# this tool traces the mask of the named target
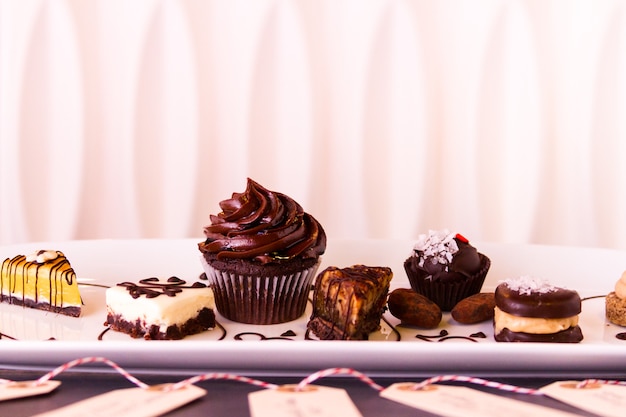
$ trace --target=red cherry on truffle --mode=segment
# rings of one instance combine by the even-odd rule
[[[469,240],[462,235],[457,233],[455,237],[457,239],[463,242],[464,243],[469,243]]]

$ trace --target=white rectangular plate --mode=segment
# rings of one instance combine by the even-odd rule
[[[533,343],[498,343],[494,341],[491,321],[475,325],[459,325],[446,313],[438,329],[431,330],[397,327],[398,321],[386,311],[380,332],[373,333],[368,341],[328,341],[306,340],[305,333],[310,309],[298,320],[280,325],[256,326],[233,323],[217,315],[217,319],[226,331],[218,328],[178,341],[147,341],[111,331],[103,334],[106,315],[104,288],[125,281],[135,281],[153,276],[164,278],[176,276],[188,281],[198,280],[201,271],[197,246],[201,238],[172,240],[104,240],[33,243],[0,247],[0,259],[44,249],[62,250],[69,259],[79,278],[84,305],[80,319],[0,303],[0,368],[49,368],[84,356],[104,356],[126,368],[138,371],[181,372],[194,374],[209,371],[223,371],[251,375],[300,375],[331,367],[349,367],[373,375],[429,375],[450,374],[533,376],[584,375],[592,377],[626,375],[626,342],[615,337],[626,329],[607,323],[604,316],[604,298],[584,299],[580,322],[585,339],[579,344]],[[521,275],[541,276],[554,284],[577,290],[583,298],[607,295],[626,266],[626,253],[615,250],[471,242],[493,261],[483,291],[492,291],[500,280]],[[330,265],[342,267],[358,264],[391,267],[394,273],[392,288],[410,288],[402,265],[414,242],[378,240],[360,241],[330,239],[320,270]],[[416,335],[437,336],[443,329],[453,338],[422,340]],[[295,333],[284,340],[280,336],[289,331]],[[487,337],[468,337],[481,332]],[[280,340],[261,340],[261,335]]]

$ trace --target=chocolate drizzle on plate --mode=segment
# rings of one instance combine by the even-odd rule
[[[597,296],[593,296],[581,298],[581,302],[593,299],[604,298],[606,298],[606,295],[595,295]]]
[[[258,337],[258,340],[295,340],[290,337],[296,336],[296,333],[291,330],[288,330],[279,336],[271,337],[265,336],[264,334],[257,332],[242,332],[235,335],[234,338],[236,340],[244,340],[244,336],[253,336]]]
[[[184,289],[195,288],[207,288],[206,284],[195,282],[190,286],[184,286],[187,282],[177,277],[173,276],[167,279],[166,283],[162,283],[158,278],[153,277],[140,280],[138,284],[127,282],[116,284],[119,286],[125,287],[133,298],[137,298],[143,295],[147,298],[154,298],[160,295],[166,295],[170,297],[174,297]]]
[[[434,340],[438,342],[442,342],[447,340],[458,339],[467,340],[473,342],[479,342],[475,339],[480,338],[486,338],[486,335],[482,332],[473,333],[469,336],[461,336],[449,335],[449,332],[443,328],[437,335],[428,335],[418,334],[414,337],[424,341],[431,342]]]
[[[382,319],[389,327],[393,333],[396,337],[396,341],[401,341],[401,334],[394,325],[392,325],[383,315]]]
[[[603,298],[603,299],[607,297],[607,295],[598,295],[594,296],[586,297],[580,299],[582,302],[593,299],[598,299]],[[626,341],[626,332],[620,332],[615,335],[615,338],[621,341]]]
[[[18,339],[7,334],[0,332],[0,340],[5,339],[11,340],[15,340],[17,341]],[[47,339],[44,340],[47,341],[53,341],[57,339],[53,337],[51,337]]]

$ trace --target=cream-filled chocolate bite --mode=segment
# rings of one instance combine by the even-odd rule
[[[546,281],[535,277],[522,276],[514,279],[508,279],[500,283],[495,290],[494,333],[495,340],[499,342],[542,342],[565,343],[578,343],[584,338],[578,323],[581,310],[581,300],[579,295],[576,291],[552,285]]]

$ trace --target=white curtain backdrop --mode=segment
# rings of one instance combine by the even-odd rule
[[[292,196],[324,224],[330,238],[411,238],[432,228],[453,228],[475,241],[513,242],[626,248],[626,1],[612,0],[415,0],[0,0],[0,244],[47,240],[107,238],[200,237],[210,214],[219,212],[219,201],[244,190],[248,175],[266,187]]]

